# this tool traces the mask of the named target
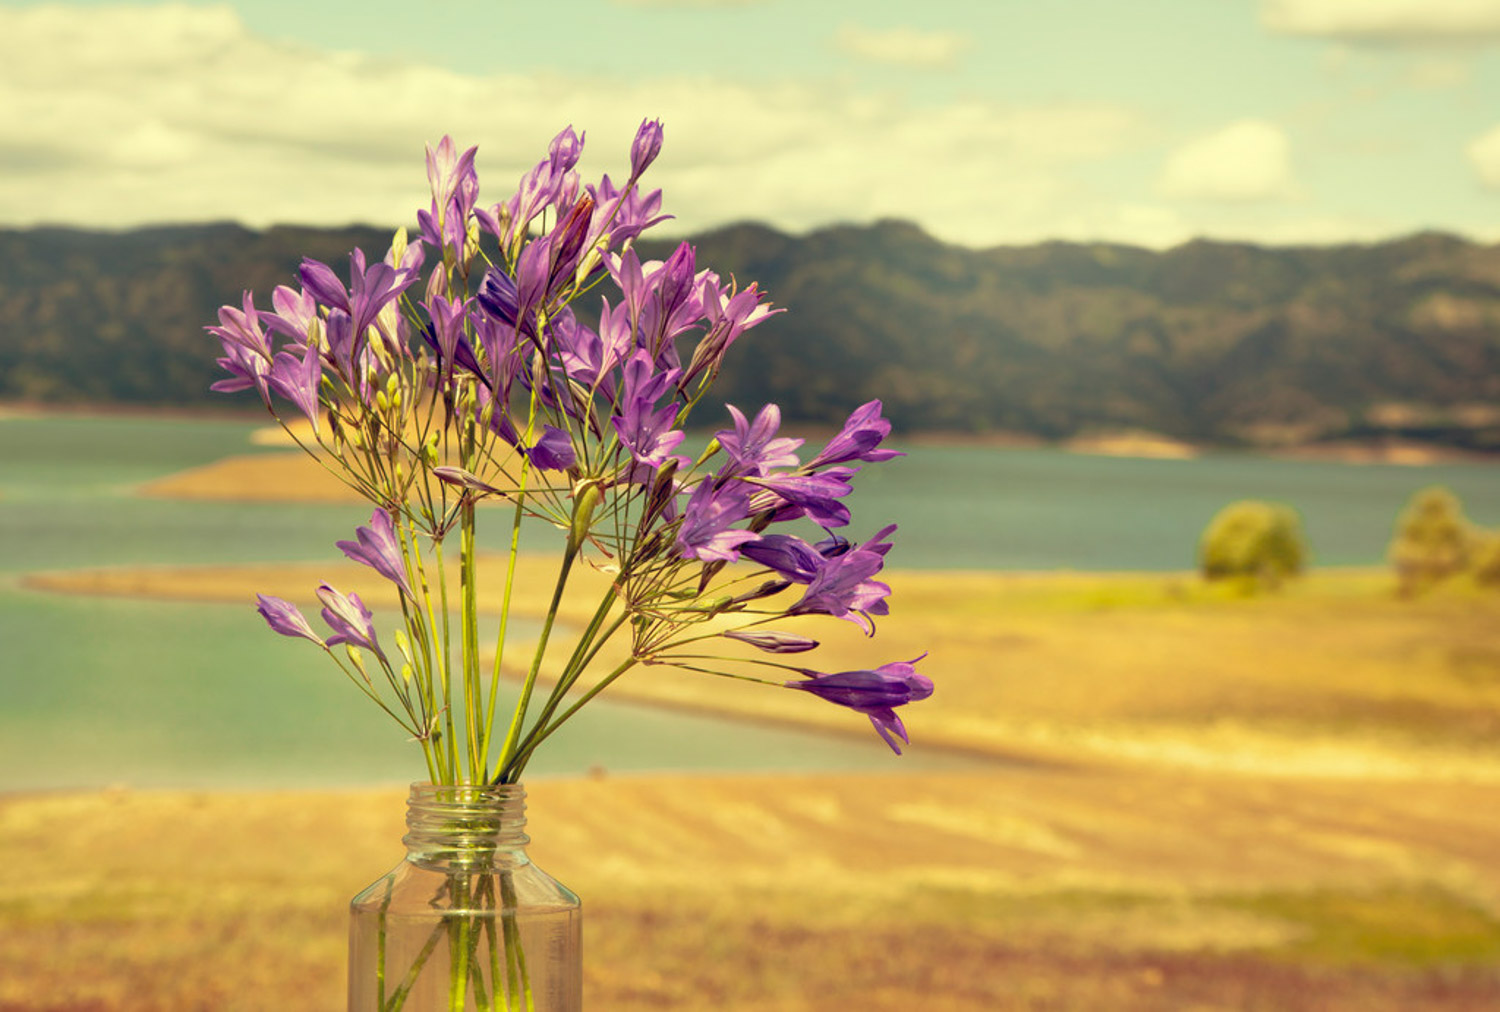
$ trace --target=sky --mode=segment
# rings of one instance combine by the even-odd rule
[[[146,224],[236,220],[257,228],[276,223],[407,225],[427,199],[423,146],[449,133],[460,146],[478,145],[482,203],[501,202],[562,126],[586,131],[585,177],[628,174],[629,140],[643,117],[662,119],[667,141],[646,182],[663,189],[673,234],[755,219],[796,234],[837,222],[906,218],[943,240],[980,248],[1051,240],[1112,241],[1163,249],[1200,236],[1274,244],[1373,241],[1429,228],[1500,241],[1500,0],[857,0],[438,0],[349,4],[332,0],[142,3],[0,3],[0,228],[52,224],[115,229]]]

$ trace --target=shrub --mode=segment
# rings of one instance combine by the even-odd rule
[[[1299,514],[1291,507],[1283,504],[1245,499],[1226,506],[1211,521],[1201,537],[1199,547],[1199,567],[1205,578],[1211,580],[1235,579],[1241,582],[1247,591],[1276,588],[1283,580],[1302,572],[1308,554]]]
[[[1433,486],[1416,492],[1397,519],[1394,535],[1388,550],[1388,558],[1396,570],[1402,595],[1408,596],[1429,588],[1466,569],[1474,562],[1478,539],[1475,530],[1466,519],[1459,498],[1445,487]]]

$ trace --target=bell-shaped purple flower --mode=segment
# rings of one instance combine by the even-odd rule
[[[269,595],[257,594],[257,612],[264,618],[273,631],[285,636],[305,638],[321,646],[325,646],[324,640],[314,632],[307,620],[296,606],[286,600]]]
[[[335,544],[349,559],[369,566],[394,583],[409,598],[415,599],[407,575],[400,541],[389,513],[385,510],[377,508],[372,514],[369,525],[356,528],[357,542],[340,541]]]
[[[540,438],[525,452],[532,464],[542,470],[567,470],[575,465],[577,457],[570,433],[565,430],[550,425],[546,425]]]
[[[820,474],[785,474],[748,477],[744,480],[773,492],[781,500],[795,508],[794,516],[798,511],[823,527],[846,526],[850,520],[849,508],[838,500],[852,491],[848,478],[854,473],[850,468],[831,468]],[[769,503],[756,502],[757,512],[762,508],[776,508],[776,498],[771,498]]]
[[[384,655],[377,641],[372,614],[356,593],[344,595],[325,582],[318,587],[317,596],[324,606],[320,614],[334,633],[326,642],[330,646],[339,643],[344,643],[369,650],[383,659]]]
[[[879,462],[905,455],[899,451],[878,448],[878,444],[890,433],[891,423],[881,416],[882,405],[879,400],[871,400],[851,413],[843,428],[807,466],[814,468],[856,460]]]
[[[740,546],[759,537],[753,532],[732,527],[749,518],[749,493],[739,482],[731,482],[716,488],[713,481],[705,479],[697,485],[684,508],[676,543],[682,557],[710,561],[732,562],[738,559]]]
[[[289,351],[279,351],[271,364],[268,376],[269,386],[282,396],[293,402],[310,421],[316,434],[319,428],[319,386],[322,369],[321,357],[316,345],[308,344],[300,360]]]
[[[744,556],[776,572],[792,583],[809,584],[825,565],[825,560],[815,547],[795,535],[767,534],[754,543],[746,545],[741,551]]]
[[[892,662],[871,670],[861,670],[827,674],[804,670],[805,681],[784,683],[789,687],[809,692],[831,702],[865,714],[886,743],[898,754],[902,751],[896,739],[909,743],[909,736],[893,708],[930,697],[933,691],[933,682],[915,671],[915,664],[927,655],[923,655],[908,662]]]
[[[774,404],[766,404],[751,424],[734,405],[725,405],[733,419],[734,429],[718,431],[715,436],[729,459],[720,472],[721,476],[730,474],[764,476],[777,467],[795,467],[800,463],[794,452],[804,440],[775,437],[781,421],[780,408]]]
[[[873,634],[872,615],[884,615],[890,613],[886,601],[891,591],[887,584],[872,579],[884,566],[883,552],[875,549],[857,548],[824,560],[808,585],[803,598],[789,608],[787,614],[826,614],[845,619],[859,625],[869,634]]]

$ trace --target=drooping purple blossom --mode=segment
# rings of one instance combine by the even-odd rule
[[[865,714],[880,735],[897,754],[902,753],[898,740],[909,744],[909,735],[893,708],[930,697],[933,691],[933,681],[915,671],[915,664],[927,655],[923,655],[910,661],[889,663],[872,670],[860,670],[826,674],[803,670],[805,680],[785,682],[788,687],[809,692],[831,702]]]
[[[749,518],[749,493],[739,482],[730,482],[718,487],[710,480],[703,480],[695,488],[683,510],[682,523],[676,538],[676,544],[682,557],[710,561],[732,562],[738,559],[740,546],[759,537],[755,532],[733,527]]]
[[[305,638],[321,646],[325,646],[324,640],[315,633],[301,611],[293,604],[281,598],[263,594],[257,594],[258,605],[256,610],[265,620],[273,631],[285,636]]]
[[[891,423],[881,416],[882,404],[878,399],[866,403],[853,411],[842,428],[807,466],[814,468],[856,460],[879,462],[905,455],[899,451],[878,448],[878,444],[890,433]]]
[[[372,514],[369,525],[356,528],[357,541],[340,541],[335,544],[351,560],[365,564],[390,580],[409,598],[415,599],[408,579],[400,541],[389,513],[378,507]]]
[[[326,582],[318,587],[317,596],[324,606],[321,611],[321,615],[334,634],[326,640],[327,645],[343,643],[369,650],[383,659],[384,655],[378,643],[371,613],[356,593],[342,594]]]
[[[743,546],[742,555],[772,570],[793,583],[810,584],[823,567],[825,560],[815,548],[796,535],[778,534],[764,534],[757,542]]]
[[[787,614],[827,614],[853,622],[870,634],[875,630],[870,616],[889,614],[886,599],[892,591],[887,584],[871,578],[883,568],[884,559],[882,551],[857,548],[824,560],[799,601],[788,609]]]

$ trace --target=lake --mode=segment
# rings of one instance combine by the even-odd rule
[[[253,452],[250,422],[127,417],[0,417],[0,790],[95,786],[305,786],[402,781],[417,773],[418,754],[380,712],[361,702],[320,654],[267,632],[251,606],[65,597],[23,591],[17,578],[26,571],[131,564],[191,564],[338,559],[333,543],[368,518],[369,508],[154,501],[132,494],[139,483],[234,453]],[[924,447],[856,479],[854,537],[863,537],[889,521],[900,525],[890,564],[904,567],[1103,570],[1191,568],[1197,536],[1217,509],[1238,498],[1276,498],[1300,509],[1317,564],[1379,564],[1397,512],[1413,491],[1431,483],[1452,487],[1476,521],[1500,527],[1500,467],[1477,462],[1418,468],[1287,461],[1224,453],[1186,461],[1089,457],[1052,450]],[[531,768],[539,775],[580,773],[598,765],[611,770],[925,769],[973,766],[967,758],[914,749],[898,760],[873,736],[847,739],[655,710],[605,699],[592,704]],[[498,549],[504,540],[497,523],[482,540]]]

